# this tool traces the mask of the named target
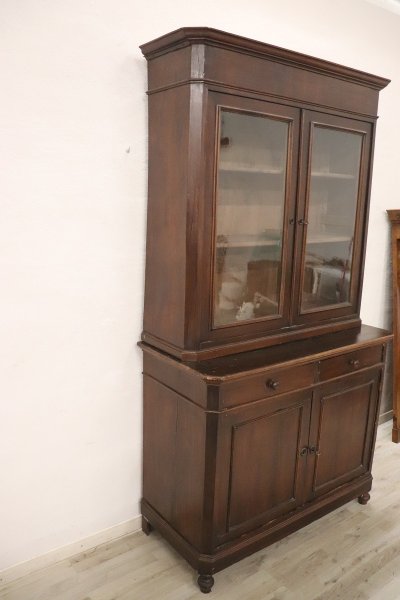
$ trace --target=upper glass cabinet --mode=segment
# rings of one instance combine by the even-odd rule
[[[148,62],[149,162],[144,326],[142,341],[184,361],[203,360],[359,327],[363,269],[366,244],[369,191],[372,173],[372,150],[380,90],[390,83],[387,79],[267,44],[212,29],[184,27],[141,46]]]
[[[283,312],[282,283],[282,257],[288,153],[290,122],[275,117],[237,110],[219,109],[218,132],[215,234],[213,311],[213,328],[249,321],[275,318]]]
[[[329,306],[350,303],[350,288],[352,277],[354,243],[362,151],[364,133],[345,130],[313,123],[311,134],[311,156],[309,166],[309,177],[307,207],[304,268],[301,299],[301,312],[319,311]]]

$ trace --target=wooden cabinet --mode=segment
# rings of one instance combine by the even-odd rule
[[[217,526],[218,535],[217,542],[222,543],[290,511],[367,473],[370,465],[376,412],[379,394],[380,370],[372,369],[365,373],[354,375],[315,388],[314,393],[309,389],[284,395],[224,413],[220,421],[219,471],[215,474],[224,490],[219,502],[225,509]]]
[[[372,150],[379,90],[386,86],[389,80],[212,29],[184,28],[141,46],[148,63],[149,97],[149,165],[146,275],[143,341],[183,360],[200,360],[358,326],[372,162]]]
[[[255,403],[226,412],[221,416],[219,426],[218,469],[216,475],[220,488],[219,504],[223,509],[216,523],[217,543],[221,544],[293,510],[304,503],[304,482],[306,478],[307,454],[312,396],[310,389],[281,395],[275,398]]]
[[[245,556],[279,539],[354,498],[366,504],[372,484],[371,468],[378,417],[386,346],[391,337],[387,332],[363,325],[360,331],[350,330],[205,361],[184,363],[144,344],[144,470],[142,507],[145,531],[149,531],[149,524],[157,528],[200,574],[199,585],[206,592],[212,585],[212,574]]]
[[[155,525],[200,573],[199,584],[204,593],[212,589],[212,573],[305,524],[355,496],[366,502],[371,484],[371,468],[387,332],[361,325],[359,316],[366,238],[373,144],[379,91],[389,83],[386,79],[208,28],[183,28],[140,47],[148,62],[149,136],[149,180],[144,325],[141,345],[144,351],[144,461],[143,500],[144,530]]]

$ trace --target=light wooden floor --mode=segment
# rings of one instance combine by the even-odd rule
[[[363,507],[355,501],[348,504],[287,538],[216,574],[214,590],[207,596],[200,593],[195,583],[195,573],[168,545],[155,531],[148,538],[140,532],[81,554],[18,580],[0,589],[0,600],[198,600],[207,598],[217,600],[400,600],[400,446],[390,443],[391,423],[386,423],[379,428],[374,467],[374,482],[370,503]]]

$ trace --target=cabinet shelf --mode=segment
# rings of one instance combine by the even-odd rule
[[[350,243],[352,239],[352,237],[348,235],[328,234],[311,234],[307,239],[307,243],[310,244],[336,243],[341,243],[345,242]]]
[[[227,241],[217,241],[216,246],[218,248],[245,248],[269,246],[278,246],[282,243],[280,238],[274,239],[253,239],[255,240],[235,238],[227,236]],[[341,243],[350,243],[352,238],[348,235],[328,234],[312,234],[307,239],[307,244],[318,244]]]
[[[284,170],[277,167],[273,167],[253,166],[241,164],[226,163],[220,162],[219,169],[220,173],[233,174],[243,174],[270,175],[283,175]]]
[[[271,240],[242,240],[228,239],[227,242],[217,242],[216,244],[217,248],[249,248],[254,247],[275,246],[279,246],[281,242],[281,239]]]
[[[353,174],[341,173],[325,171],[312,171],[311,174],[312,177],[318,179],[329,179],[354,181],[355,180],[355,176]]]

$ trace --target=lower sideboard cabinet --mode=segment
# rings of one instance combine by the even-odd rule
[[[212,589],[214,573],[285,536],[352,499],[364,504],[368,501],[372,482],[371,469],[379,411],[386,346],[391,336],[382,330],[363,326],[359,332],[333,335],[232,356],[196,363],[183,363],[143,344],[144,358],[144,457],[142,510],[144,531],[148,534],[153,526],[178,550],[199,573],[199,588],[206,593]]]

